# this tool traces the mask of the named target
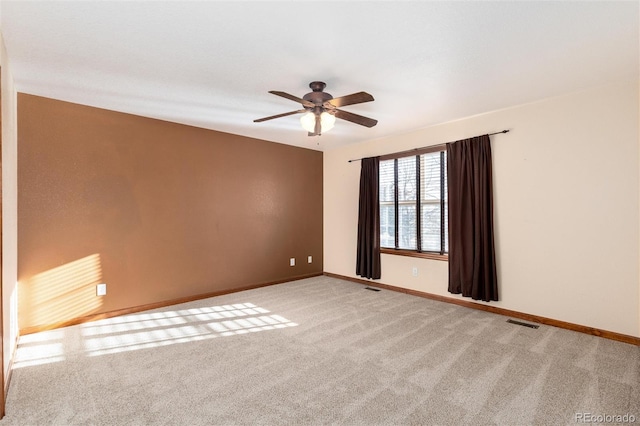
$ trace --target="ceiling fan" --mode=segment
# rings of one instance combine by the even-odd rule
[[[269,91],[269,93],[292,100],[301,104],[305,108],[298,110],[284,113],[254,120],[254,122],[261,122],[300,113],[306,113],[301,119],[301,124],[308,132],[308,136],[318,136],[332,128],[336,118],[338,118],[371,128],[377,124],[377,120],[362,116],[338,109],[339,107],[373,101],[373,96],[365,92],[359,92],[336,98],[329,94],[323,91],[326,86],[325,82],[317,81],[313,81],[308,85],[313,91],[300,98],[284,92],[278,91]]]

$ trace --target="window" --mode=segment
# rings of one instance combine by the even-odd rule
[[[380,161],[379,179],[380,187],[380,227],[382,252],[415,255],[424,254],[428,257],[445,255],[448,251],[446,163],[446,151],[434,151]]]

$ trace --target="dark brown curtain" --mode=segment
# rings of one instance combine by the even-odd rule
[[[356,274],[366,278],[377,279],[381,278],[380,251],[379,187],[379,157],[361,159],[361,165],[359,207],[358,224],[357,251]]]
[[[447,144],[447,160],[449,240],[449,292],[484,301],[498,301],[498,288],[494,245],[493,224],[492,164],[490,141],[488,134]]]

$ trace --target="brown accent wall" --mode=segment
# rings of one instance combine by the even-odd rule
[[[78,317],[202,294],[229,290],[322,272],[322,156],[321,152],[19,93],[18,102],[18,236],[19,324],[21,329],[62,323]],[[95,285],[106,282],[108,295],[97,298]],[[296,257],[296,267],[289,267],[289,258]],[[308,255],[313,256],[313,264],[306,263]]]

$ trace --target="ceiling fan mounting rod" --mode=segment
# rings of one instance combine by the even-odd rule
[[[310,83],[309,86],[314,92],[322,92],[326,86],[327,85],[323,82],[319,81],[314,81]]]

